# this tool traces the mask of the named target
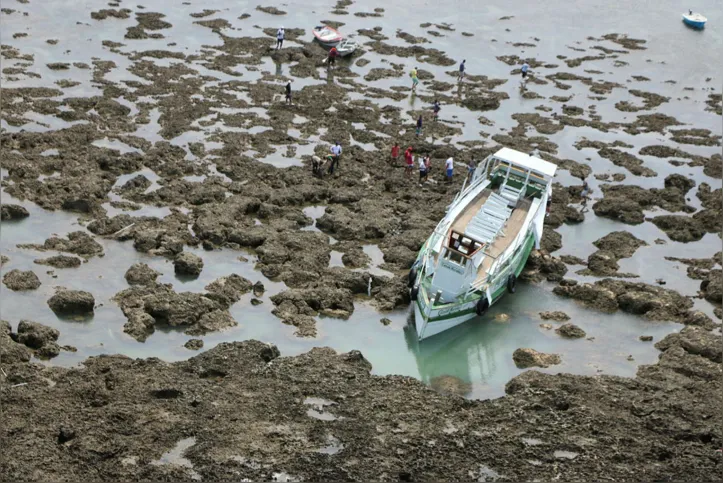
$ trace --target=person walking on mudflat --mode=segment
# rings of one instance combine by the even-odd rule
[[[289,80],[286,85],[285,88],[285,99],[287,104],[291,104],[292,103],[291,84],[292,80]]]
[[[459,67],[459,71],[458,82],[460,82],[463,80],[465,73],[466,65],[466,59],[462,61]]]
[[[420,114],[417,120],[416,125],[416,135],[418,136],[422,134],[423,123],[423,119],[421,114]]]
[[[446,172],[447,182],[451,182],[452,181],[454,165],[454,161],[452,157],[451,157],[446,160],[445,165]]]
[[[327,68],[331,68],[336,65],[335,64],[336,58],[339,56],[338,51],[335,47],[331,47],[331,48],[328,53],[327,64]]]
[[[340,157],[342,152],[342,148],[337,140],[334,146],[332,146],[330,150],[333,156],[333,160],[329,168],[329,174],[333,174],[335,170],[340,167]]]
[[[468,172],[468,177],[471,182],[471,180],[474,174],[476,167],[475,163],[473,159],[471,159],[468,164],[467,168]]]
[[[416,67],[414,67],[410,72],[410,76],[412,80],[412,91],[416,91],[417,86],[419,83],[418,75],[418,71]]]
[[[526,61],[521,67],[521,76],[520,87],[525,90],[528,80],[528,74],[530,66]]]
[[[435,100],[433,104],[433,106],[434,120],[437,121],[439,117],[439,113],[441,109],[440,104],[438,100]]]
[[[391,162],[392,166],[396,166],[400,153],[400,148],[399,144],[395,142],[391,150]]]
[[[412,153],[413,151],[411,146],[409,146],[405,152],[404,154],[406,166],[405,171],[405,175],[407,176],[411,176],[413,169],[414,166],[413,155]]]
[[[427,173],[426,161],[425,157],[421,156],[418,157],[419,177],[419,181],[420,187],[426,181]]]
[[[281,26],[278,30],[276,36],[277,41],[276,46],[276,50],[282,48],[283,43],[285,36],[285,31],[283,26]]]

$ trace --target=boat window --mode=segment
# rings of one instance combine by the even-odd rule
[[[453,262],[459,265],[464,265],[466,260],[461,254],[455,252],[450,250],[451,251],[448,251],[449,256],[448,259]]]
[[[448,246],[449,247],[466,256],[470,256],[479,249],[482,245],[481,243],[465,235],[452,231],[450,235]]]

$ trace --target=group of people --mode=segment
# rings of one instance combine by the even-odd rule
[[[409,146],[403,153],[405,165],[405,176],[411,177],[416,164],[419,172],[419,180],[420,186],[429,180],[429,175],[432,168],[432,161],[430,155],[423,156],[415,154],[413,146]],[[340,168],[340,160],[343,149],[338,141],[331,146],[330,151],[323,160],[317,155],[312,156],[312,170],[315,175],[322,177],[326,174],[331,175]],[[452,181],[454,173],[454,157],[449,157],[444,164],[444,172],[447,183]],[[391,149],[391,161],[392,166],[397,166],[401,154],[401,148],[398,142],[395,142]],[[476,163],[471,159],[467,167],[468,172],[467,175],[471,178],[476,168]],[[583,197],[585,196],[587,189],[587,183],[585,183]]]
[[[427,155],[426,156],[416,155],[412,146],[409,146],[403,154],[405,165],[405,176],[411,177],[416,164],[418,168],[419,174],[419,183],[421,185],[429,180],[429,175],[432,169],[431,156]],[[445,174],[448,182],[452,181],[454,169],[454,159],[451,157],[445,161]],[[391,149],[391,163],[393,166],[398,163],[401,149],[398,142],[395,142]]]
[[[413,149],[410,145],[404,152],[405,166],[405,176],[411,176],[414,170],[415,163],[418,167],[420,185],[427,181],[432,167],[430,156],[416,156]],[[325,162],[318,156],[312,156],[312,169],[315,174],[323,176],[325,170],[330,175],[339,169],[342,148],[339,142],[335,142],[326,158]],[[454,160],[451,156],[445,162],[445,173],[447,181],[451,183],[454,172]],[[335,65],[336,59],[339,55],[336,48],[332,47],[329,52],[326,61],[329,68]],[[412,80],[412,91],[416,91],[419,82],[418,67],[413,67],[409,74]],[[398,162],[400,155],[400,145],[396,142],[391,150],[391,162],[394,166]],[[278,30],[276,36],[277,41],[276,46],[277,50],[282,48],[285,37],[285,31],[282,25]],[[521,68],[521,88],[526,84],[529,69],[529,65],[526,61]],[[292,101],[291,79],[285,85],[285,102],[290,105]],[[459,65],[458,81],[461,82],[464,78],[466,70],[466,58]],[[434,120],[438,120],[441,107],[439,101],[435,100],[432,107]],[[416,122],[416,136],[422,135],[423,126],[423,116],[420,114]],[[468,176],[472,176],[476,167],[474,161],[470,161],[468,167]],[[588,189],[585,182],[583,196],[585,200]]]
[[[435,100],[432,106],[433,118],[436,122],[439,118],[439,113],[441,109],[441,106],[438,100]],[[415,132],[416,136],[421,136],[423,129],[423,116],[424,115],[420,114],[417,119],[416,124],[416,128]]]
[[[339,55],[338,50],[332,46],[325,61],[328,68],[332,68],[335,64],[336,60]],[[521,67],[521,88],[525,88],[530,66],[526,61]],[[281,49],[285,38],[285,31],[283,25],[277,30],[276,37],[277,41],[276,46],[276,50]],[[418,67],[413,67],[409,74],[412,80],[412,91],[415,92],[419,82],[418,71]],[[466,71],[466,59],[463,59],[459,66],[458,83],[463,81]],[[287,82],[286,91],[286,102],[291,104],[291,85]],[[434,118],[438,119],[439,103],[435,100],[435,105]],[[421,125],[422,121],[420,116],[417,127],[417,134],[421,134]]]
[[[524,87],[527,81],[530,67],[528,63],[525,61],[521,67],[521,86]],[[419,83],[418,72],[418,67],[413,67],[409,74],[412,80],[412,92],[415,92],[417,87]],[[462,82],[465,76],[466,72],[466,59],[463,59],[459,66],[458,75],[458,82]],[[438,111],[435,111],[435,119],[436,119]]]
[[[314,174],[318,176],[323,177],[325,170],[327,174],[332,175],[340,166],[340,159],[343,149],[338,141],[330,147],[330,152],[326,157],[325,162],[317,155],[312,156],[312,169]]]
[[[412,80],[412,92],[416,91],[416,89],[419,83],[418,72],[418,67],[413,67],[409,74]],[[460,63],[459,67],[458,82],[462,81],[464,77],[466,68],[466,58]],[[435,119],[436,117],[436,111],[435,113]],[[437,103],[437,101],[434,102]]]

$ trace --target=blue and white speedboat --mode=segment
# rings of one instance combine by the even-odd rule
[[[701,14],[690,11],[686,14],[682,15],[683,22],[690,27],[697,29],[703,29],[707,21],[707,18]]]

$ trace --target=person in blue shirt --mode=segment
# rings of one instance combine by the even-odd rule
[[[331,165],[329,166],[328,173],[333,174],[336,169],[339,169],[340,165],[340,157],[342,152],[342,148],[338,140],[331,148],[330,150],[333,157]]]
[[[438,100],[435,100],[433,104],[434,120],[438,120],[440,109],[441,109],[440,104]]]
[[[528,73],[529,69],[529,65],[526,61],[522,66],[521,69],[521,75],[522,79],[525,79]]]
[[[466,69],[465,62],[466,64],[466,59],[462,61],[459,67],[459,76],[458,81],[462,82],[465,72],[465,67]]]

